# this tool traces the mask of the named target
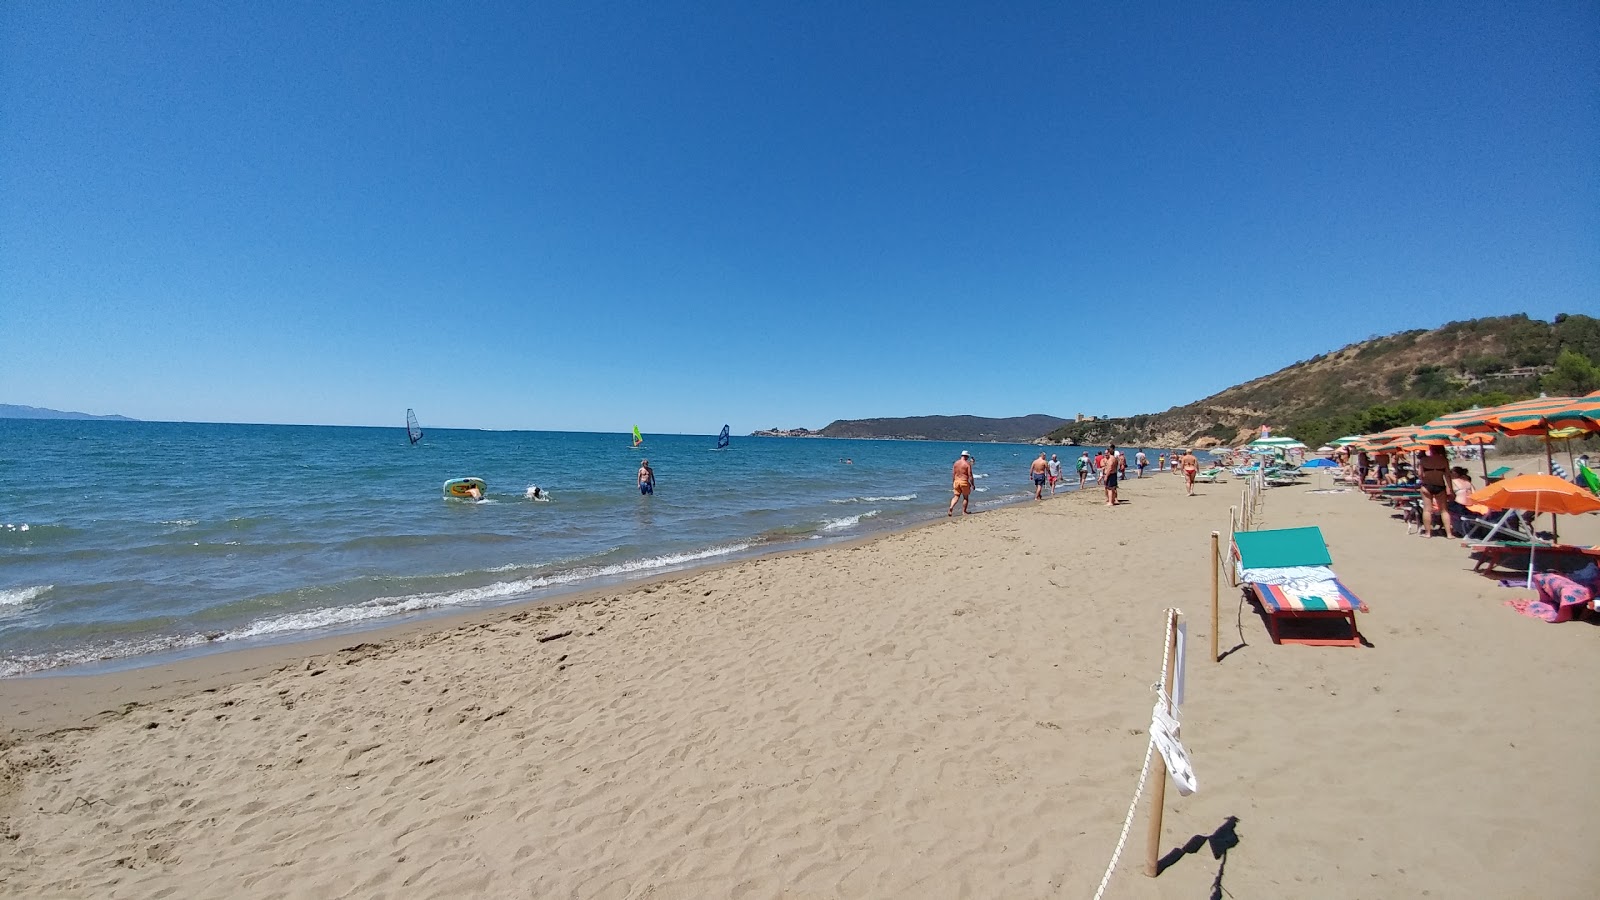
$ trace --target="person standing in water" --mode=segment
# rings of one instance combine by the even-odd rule
[[[1061,464],[1057,454],[1051,454],[1048,466],[1048,481],[1051,495],[1054,496],[1056,492],[1058,483],[1061,477]]]
[[[1142,448],[1136,453],[1135,460],[1138,472],[1137,477],[1142,479],[1145,470],[1148,464],[1148,459]]]
[[[972,460],[968,451],[963,450],[953,465],[952,470],[952,488],[953,494],[947,515],[952,517],[957,501],[961,502],[964,515],[969,514],[970,499],[973,488]]]
[[[639,491],[641,495],[654,495],[655,477],[648,459],[643,459],[637,474]]]

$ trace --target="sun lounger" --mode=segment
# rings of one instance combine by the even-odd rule
[[[1369,611],[1366,605],[1334,576],[1325,541],[1319,528],[1306,527],[1234,533],[1233,545],[1237,560],[1238,580],[1259,605],[1275,644],[1296,643],[1318,646],[1362,646],[1362,640],[1354,613]],[[1328,634],[1326,629],[1297,629],[1313,632],[1307,636],[1287,635],[1283,626],[1305,622],[1321,624],[1330,620],[1340,623],[1345,634]]]
[[[1198,483],[1215,483],[1218,479],[1226,471],[1219,467],[1206,470],[1197,473],[1194,480]]]
[[[1475,560],[1474,571],[1493,571],[1497,569],[1520,572],[1526,571],[1530,552],[1535,554],[1534,559],[1543,572],[1582,568],[1589,561],[1600,560],[1600,548],[1527,541],[1498,541],[1467,544],[1471,550],[1471,557]]]
[[[1502,466],[1485,474],[1485,484],[1492,484],[1505,478],[1511,474],[1513,470],[1508,466]]]
[[[1463,546],[1471,547],[1480,544],[1508,541],[1519,542],[1535,542],[1535,537],[1523,529],[1520,515],[1514,510],[1504,510],[1499,515],[1490,517],[1474,517],[1468,520],[1463,536]]]

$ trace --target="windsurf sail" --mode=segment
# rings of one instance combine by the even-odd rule
[[[725,449],[730,445],[729,426],[725,424],[722,428],[717,440],[717,449]]]
[[[643,442],[643,437],[637,425],[635,425],[632,430],[633,438],[633,446],[636,447],[640,446]]]
[[[408,408],[406,412],[407,431],[410,442],[413,445],[417,444],[423,437],[423,432],[420,426],[417,418],[413,410]]]

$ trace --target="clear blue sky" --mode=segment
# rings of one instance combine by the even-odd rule
[[[1600,5],[1583,3],[862,4],[858,3],[58,3],[0,3],[0,402],[178,420],[396,424],[408,405],[433,426],[704,432],[824,424],[836,417],[932,414],[1130,414],[1162,410],[1366,336],[1486,314],[1600,312]]]

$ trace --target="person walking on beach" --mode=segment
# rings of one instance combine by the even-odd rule
[[[1188,496],[1193,496],[1195,480],[1198,473],[1198,460],[1191,451],[1185,450],[1179,462],[1179,466],[1185,479]]]
[[[637,474],[639,491],[641,495],[653,495],[655,484],[655,477],[648,459],[643,459]]]
[[[1043,500],[1043,491],[1048,475],[1048,464],[1045,452],[1041,452],[1031,465],[1030,472],[1035,488],[1035,500]]]
[[[1120,455],[1116,452],[1115,445],[1110,445],[1102,458],[1101,482],[1106,498],[1108,507],[1114,507],[1117,502],[1118,484],[1121,473],[1119,463],[1125,464]]]
[[[1136,453],[1135,461],[1138,471],[1137,477],[1142,479],[1143,474],[1148,464],[1148,458],[1142,449]]]
[[[1089,458],[1087,452],[1085,451],[1081,453],[1076,465],[1078,476],[1080,490],[1086,482],[1088,474],[1089,464]]]
[[[958,458],[954,463],[952,469],[952,486],[953,496],[946,516],[952,516],[957,503],[961,502],[964,516],[970,513],[969,507],[973,484],[972,459],[968,451],[962,450]]]
[[[1051,496],[1055,495],[1057,486],[1061,475],[1061,464],[1056,454],[1051,454],[1048,466],[1048,480]]]

